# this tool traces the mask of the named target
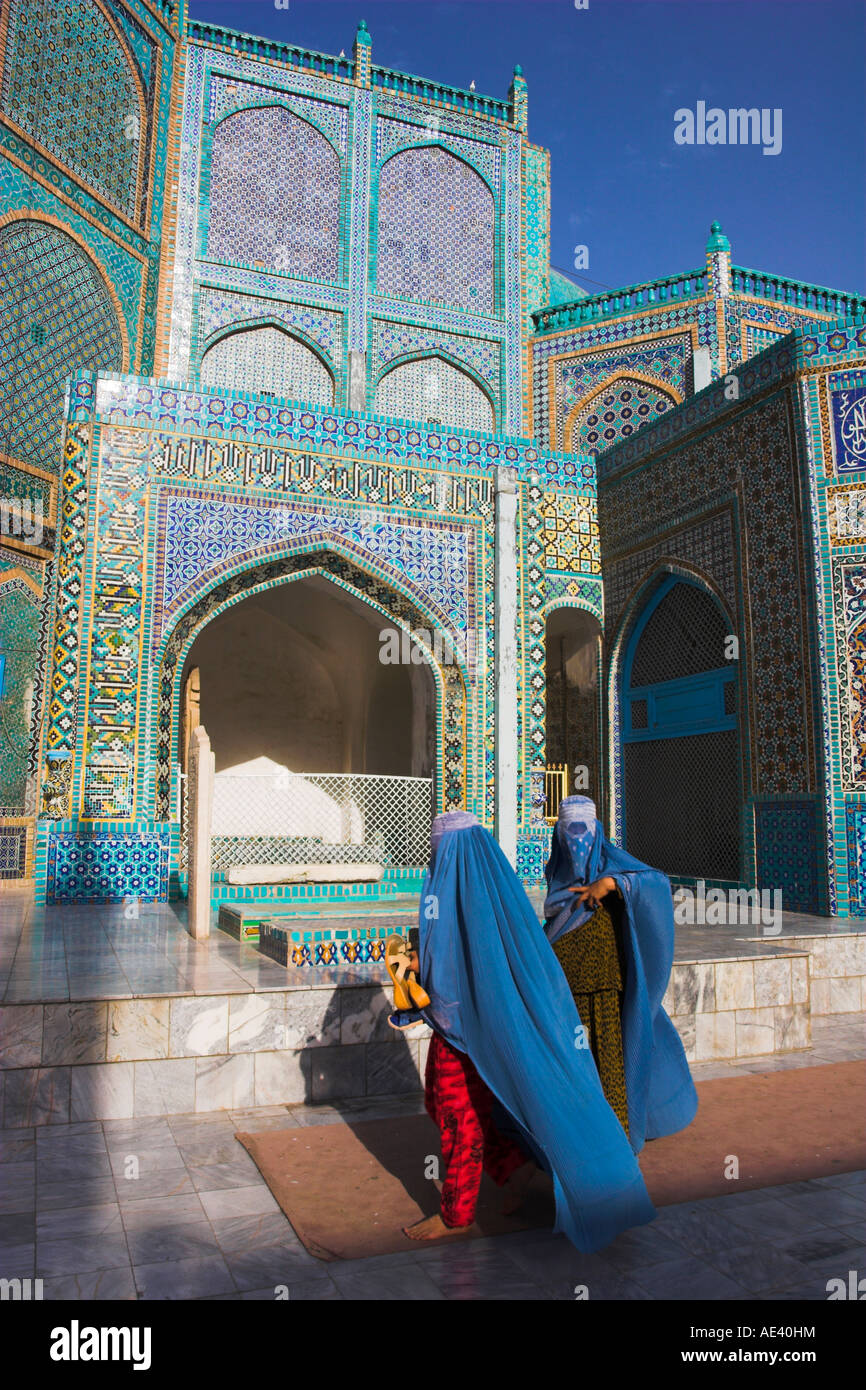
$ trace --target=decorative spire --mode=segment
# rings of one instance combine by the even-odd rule
[[[706,253],[718,251],[730,252],[730,243],[728,239],[722,231],[721,224],[714,220],[711,225],[709,238],[706,245]]]
[[[713,221],[706,247],[706,258],[709,292],[714,298],[725,297],[730,293],[731,283],[731,265],[730,242],[724,234],[718,221]]]
[[[353,55],[355,66],[355,83],[360,86],[370,87],[371,55],[371,38],[365,20],[360,20],[356,34],[353,49]]]
[[[514,76],[509,92],[509,98],[511,103],[513,124],[526,134],[528,127],[528,109],[527,86],[523,74],[523,70],[521,64],[516,64],[514,68]]]

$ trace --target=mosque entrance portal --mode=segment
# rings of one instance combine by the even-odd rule
[[[328,864],[328,876],[352,880],[352,866],[421,867],[429,851],[436,741],[436,689],[431,667],[425,662],[395,663],[381,660],[392,627],[380,612],[322,575],[274,585],[227,607],[200,631],[186,656],[181,684],[178,759],[185,774],[190,730],[203,723],[215,756],[212,844],[214,876],[253,874],[258,867],[291,864]]]

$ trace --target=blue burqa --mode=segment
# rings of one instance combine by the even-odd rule
[[[420,979],[432,1000],[424,1019],[454,1047],[468,1055],[485,1083],[513,1118],[552,1175],[556,1205],[556,1226],[583,1252],[607,1246],[622,1230],[651,1221],[655,1213],[625,1132],[605,1098],[591,1053],[584,1044],[577,1010],[561,968],[516,875],[491,834],[466,812],[452,812],[435,819],[431,865],[422,893],[419,922]]]
[[[673,901],[668,878],[607,841],[597,820],[595,804],[588,798],[573,795],[562,801],[545,872],[549,889],[544,908],[548,941],[553,944],[570,931],[580,930],[593,913],[568,889],[574,885],[586,886],[605,876],[613,877],[623,898],[623,937],[625,976],[622,1009],[623,1049],[630,1141],[637,1154],[646,1140],[671,1134],[689,1125],[697,1111],[697,1095],[680,1038],[661,1004],[671,971],[674,945]]]

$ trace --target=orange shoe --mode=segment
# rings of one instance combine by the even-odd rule
[[[395,935],[387,938],[385,948],[385,965],[394,988],[394,999],[395,1009],[399,1012],[410,1011],[413,1007],[419,1009],[428,1007],[431,1001],[429,996],[416,979],[414,973],[409,969],[410,957],[408,950],[408,942],[403,937]]]

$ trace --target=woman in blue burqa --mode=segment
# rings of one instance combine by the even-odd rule
[[[673,962],[674,932],[673,905],[670,880],[605,839],[592,799],[573,795],[562,801],[545,872],[548,888],[544,909],[547,936],[568,981],[607,1100],[621,1121],[636,1154],[647,1140],[671,1134],[689,1125],[697,1110],[697,1096],[679,1035],[661,1005]]]
[[[605,1099],[591,1052],[582,1044],[582,1024],[566,980],[519,880],[491,834],[472,815],[458,810],[435,818],[431,864],[422,894],[419,929],[418,974],[431,1003],[421,1011],[436,1035],[431,1041],[426,1077],[428,1108],[441,1129],[446,1169],[443,1189],[457,1189],[459,1201],[406,1232],[418,1239],[436,1238],[459,1224],[449,1212],[460,1211],[460,1226],[471,1224],[482,1164],[502,1182],[531,1153],[551,1174],[556,1204],[556,1226],[583,1252],[607,1246],[622,1230],[651,1221],[655,1214],[625,1131]],[[492,1112],[494,1097],[515,1123],[524,1155],[514,1156],[512,1139],[496,1130]],[[454,1141],[453,1129],[477,1134],[475,1142],[462,1146]],[[468,1106],[470,1127],[463,1125]]]

